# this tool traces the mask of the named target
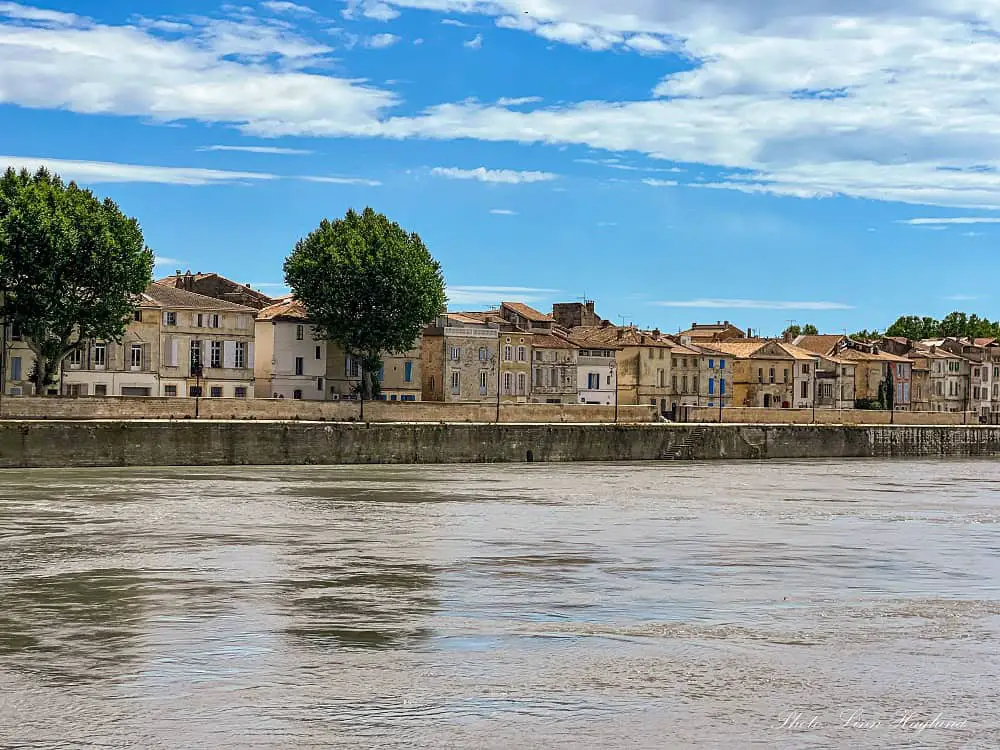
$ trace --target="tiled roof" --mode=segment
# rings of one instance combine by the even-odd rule
[[[259,299],[262,301],[269,301],[275,299],[268,295],[245,284],[240,283],[214,272],[208,273],[197,273],[191,274],[191,278],[195,281],[199,281],[211,278],[217,278],[232,285],[234,288],[238,288],[240,292]],[[171,286],[178,288],[182,288],[180,285],[185,277],[182,273],[180,276],[174,275],[155,280],[153,283],[158,285]]]
[[[847,337],[837,334],[819,334],[817,335],[803,335],[798,337],[793,341],[794,345],[811,352],[826,355],[832,354],[839,343]]]
[[[814,361],[817,357],[817,353],[794,345],[779,341],[778,346],[792,356],[794,359],[799,360]]]
[[[591,327],[577,327],[570,330],[568,335],[575,342],[584,346],[599,344],[607,348],[617,348],[637,346],[672,349],[680,345],[664,337],[656,337],[652,332],[645,332],[633,327],[621,327],[612,325]]]
[[[733,341],[731,342],[699,342],[699,346],[704,349],[723,353],[733,357],[744,359],[749,358],[769,342],[753,341],[749,342],[741,341]]]
[[[480,325],[486,321],[483,313],[447,313],[443,316],[452,321],[462,323]]]
[[[282,301],[264,308],[258,312],[257,320],[291,319],[304,321],[308,318],[304,304],[293,298],[290,297]]]
[[[258,311],[252,308],[207,296],[190,292],[154,282],[147,287],[143,296],[154,304],[163,308],[201,310],[214,310],[247,313],[256,315]]]
[[[837,355],[846,360],[863,361],[874,361],[889,362],[908,363],[912,362],[908,358],[881,351],[877,354],[863,352],[852,349],[845,349]]]
[[[534,349],[577,349],[581,347],[567,338],[558,335],[533,333],[531,344]]]
[[[503,302],[502,306],[508,308],[527,320],[534,322],[554,322],[554,318],[522,303],[516,302]]]
[[[998,343],[996,338],[974,338],[974,344],[979,347],[983,347]]]

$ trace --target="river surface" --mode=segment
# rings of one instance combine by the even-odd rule
[[[749,463],[4,471],[0,479],[0,747],[278,748],[305,747],[550,748],[719,748],[1000,747],[1000,461],[859,461]]]

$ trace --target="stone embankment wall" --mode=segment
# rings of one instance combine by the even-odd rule
[[[27,397],[6,397],[0,404],[0,419],[195,419],[256,420],[291,420],[347,422],[360,420],[360,404],[356,402],[316,402],[286,399],[216,399],[124,397],[41,398]],[[476,403],[449,404],[434,402],[392,402],[375,401],[364,403],[365,422],[427,422],[488,423],[497,421],[496,405]],[[500,421],[508,423],[614,423],[615,406],[561,404],[501,404]],[[621,423],[649,423],[657,419],[653,406],[619,405],[617,420]]]
[[[220,421],[45,421],[0,421],[0,468],[26,467],[276,465],[310,464],[536,462],[883,457],[937,457],[1000,456],[1000,427],[985,427],[668,425],[392,424]]]
[[[975,413],[923,412],[897,411],[893,413],[877,410],[859,410],[807,409],[775,409],[732,407],[725,407],[721,413],[723,423],[758,424],[885,425],[892,423],[898,425],[972,425],[980,423]],[[709,423],[720,423],[720,409],[716,407],[684,407],[681,417],[686,422]]]

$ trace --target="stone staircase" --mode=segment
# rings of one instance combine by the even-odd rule
[[[663,452],[661,459],[673,461],[678,460],[692,460],[692,456],[693,446],[701,442],[707,430],[703,427],[693,427],[679,444],[671,446]]]

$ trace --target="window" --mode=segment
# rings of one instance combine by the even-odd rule
[[[94,387],[94,396],[107,396],[107,384],[96,384]]]
[[[295,374],[296,376],[300,376],[304,374],[304,357],[296,357],[294,362]]]
[[[94,350],[93,363],[95,367],[105,367],[107,362],[107,348],[105,343],[95,344]]]
[[[236,342],[235,350],[234,365],[235,368],[244,369],[247,367],[247,342]]]
[[[195,325],[200,328],[204,326],[204,317],[202,313],[198,313],[195,317]]]
[[[720,396],[725,394],[726,390],[726,381],[724,378],[720,378],[720,386],[719,390]]]
[[[504,373],[504,392],[507,394],[511,394],[513,389],[513,378],[512,374],[508,372],[509,373]]]
[[[321,376],[316,379],[317,389],[318,391],[323,392],[324,386],[324,380]]]
[[[527,361],[527,349],[523,346],[518,346],[518,361],[522,362]]]
[[[663,369],[657,369],[657,381],[658,387],[662,388],[665,387],[665,379],[666,381],[665,372]]]
[[[242,399],[247,399],[247,388],[244,386],[236,386],[234,389],[234,394],[235,398]]]
[[[454,370],[451,374],[451,391],[452,395],[459,395],[461,391],[461,375],[460,371]]]
[[[413,394],[402,394],[399,399],[404,402],[415,402],[417,397]]]
[[[131,357],[130,361],[132,369],[140,369],[143,364],[143,348],[141,344],[131,344]]]
[[[801,398],[808,398],[808,381],[801,381]]]
[[[682,389],[684,393],[688,393],[688,376],[684,375],[682,379]]]
[[[348,373],[350,377],[356,378],[360,377],[360,362],[356,359],[352,357],[348,357]]]
[[[671,364],[672,368],[677,368],[678,366],[678,361],[676,357],[672,357],[671,360]]]
[[[296,341],[300,341],[304,340],[304,325],[296,325]]]
[[[177,385],[164,385],[164,396],[169,397],[177,397]]]
[[[775,381],[775,368],[769,368],[769,381],[772,385]]]
[[[677,388],[677,384],[678,380],[676,375],[673,375],[671,379],[671,385],[672,389],[676,394]]]
[[[543,384],[543,370],[540,368],[534,368],[534,383],[535,387],[541,387]]]
[[[509,345],[504,345],[504,354],[503,359],[510,362],[513,358],[513,347]]]
[[[485,347],[480,347],[479,352],[479,361],[484,362],[488,360],[488,349]]]
[[[784,380],[783,382],[788,383],[789,379],[789,371],[786,367],[783,372],[783,376]]]
[[[714,369],[714,359],[709,359],[708,362],[708,368],[710,369]]]
[[[321,360],[322,358],[322,350],[321,346],[316,346],[315,349],[315,359],[317,360]]]
[[[408,383],[412,382],[413,361],[404,361],[404,382]]]
[[[459,361],[461,358],[461,347],[450,347],[450,359],[453,361]]]
[[[600,374],[594,373],[590,373],[588,376],[588,390],[599,390],[601,385],[600,380]]]
[[[905,364],[897,364],[897,377],[902,378],[906,377]]]
[[[175,312],[169,311],[165,313],[165,325],[170,326],[177,326],[177,313]]]
[[[527,391],[527,378],[525,373],[518,373],[518,395],[525,395]]]
[[[764,381],[763,372],[763,368],[759,368],[758,371],[758,381],[761,385]]]
[[[726,367],[726,360],[720,358],[719,363],[719,369],[725,369]]]
[[[189,386],[189,397],[200,397],[203,389],[199,386]]]
[[[801,367],[801,370],[802,374],[806,375],[810,373],[810,365],[805,363],[803,363]]]
[[[223,388],[220,386],[212,386],[210,389],[210,397],[215,398],[221,398],[223,395]]]
[[[293,399],[298,400],[302,400],[302,391],[297,389],[293,391]]]
[[[649,359],[653,359],[655,355],[655,349],[651,348],[650,348],[648,352],[648,355]]]
[[[479,386],[480,395],[487,395],[488,391],[489,371],[480,371]]]
[[[142,322],[142,311],[138,309],[134,311],[133,316],[133,321],[136,322]]]
[[[542,361],[543,359],[543,352],[537,349],[534,353],[534,357],[535,361]]]
[[[210,368],[222,368],[222,348],[223,350],[222,342],[216,341],[212,341],[210,345]]]
[[[12,357],[11,362],[11,379],[14,381],[20,381],[22,377],[22,357]]]
[[[71,367],[80,367],[82,363],[82,352],[80,349],[76,349],[68,355],[67,361]]]
[[[201,365],[201,342],[198,340],[192,340],[190,346],[190,358],[191,366],[194,367]]]
[[[715,391],[715,382],[714,378],[709,378],[708,383],[708,394],[713,395]]]
[[[659,352],[659,359],[664,359],[665,355],[665,353],[663,349],[662,348]]]
[[[220,315],[214,313],[211,317],[212,325],[213,328],[220,328],[221,322]]]

